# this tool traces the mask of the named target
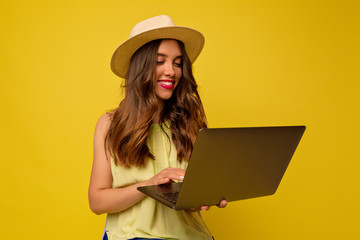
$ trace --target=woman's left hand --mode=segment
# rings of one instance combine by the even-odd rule
[[[192,208],[187,210],[187,211],[192,212],[200,211],[205,210],[209,210],[210,208],[210,206],[202,206],[198,208]],[[221,208],[225,208],[227,206],[227,202],[224,198],[220,203],[216,205],[217,207]]]

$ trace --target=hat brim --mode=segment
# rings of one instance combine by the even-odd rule
[[[189,58],[192,63],[197,59],[203,48],[205,39],[203,35],[198,31],[194,29],[186,27],[178,26],[172,26],[168,27],[159,28],[147,31],[137,35],[127,40],[120,45],[115,51],[112,57],[111,62],[111,68],[113,72],[121,78],[125,78],[126,73],[129,66],[131,57],[140,47],[149,42],[158,39],[172,39],[179,40],[183,42],[185,46],[185,50]]]

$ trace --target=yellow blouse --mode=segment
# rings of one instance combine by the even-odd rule
[[[107,222],[106,231],[109,240],[123,240],[137,237],[142,238],[182,239],[200,239],[212,239],[211,234],[198,212],[190,213],[186,211],[176,211],[168,207],[149,197],[145,198],[131,207],[121,212],[109,214],[107,216]],[[176,149],[171,139],[171,130],[164,125],[163,126],[170,139],[166,135],[162,130],[160,124],[152,124],[147,143],[148,147],[155,157],[155,160],[149,159],[143,167],[133,167],[128,169],[115,165],[113,160],[111,160],[111,167],[113,179],[113,188],[119,188],[134,184],[138,182],[147,180],[165,168],[170,167],[187,169],[187,162],[178,163],[177,158],[177,154]]]

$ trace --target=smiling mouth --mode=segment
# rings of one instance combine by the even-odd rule
[[[159,85],[164,88],[167,89],[172,89],[174,86],[175,81],[171,80],[158,80]]]

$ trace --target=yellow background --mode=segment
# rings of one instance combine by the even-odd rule
[[[143,19],[161,14],[169,14],[176,23],[200,30],[206,37],[205,48],[194,66],[195,73],[211,127],[290,125],[305,124],[307,130],[277,192],[274,196],[230,203],[226,209],[213,208],[203,216],[217,239],[359,239],[359,186],[359,103],[360,77],[359,24],[360,8],[359,1],[321,1],[317,0],[273,1],[118,1],[29,1],[20,0],[0,2],[0,73],[0,104],[1,109],[0,128],[0,239],[100,239],[105,221],[105,215],[97,216],[88,209],[87,190],[92,160],[92,141],[95,124],[101,114],[117,105],[123,95],[119,88],[122,81],[110,71],[109,62],[114,49],[126,39],[132,26]]]

